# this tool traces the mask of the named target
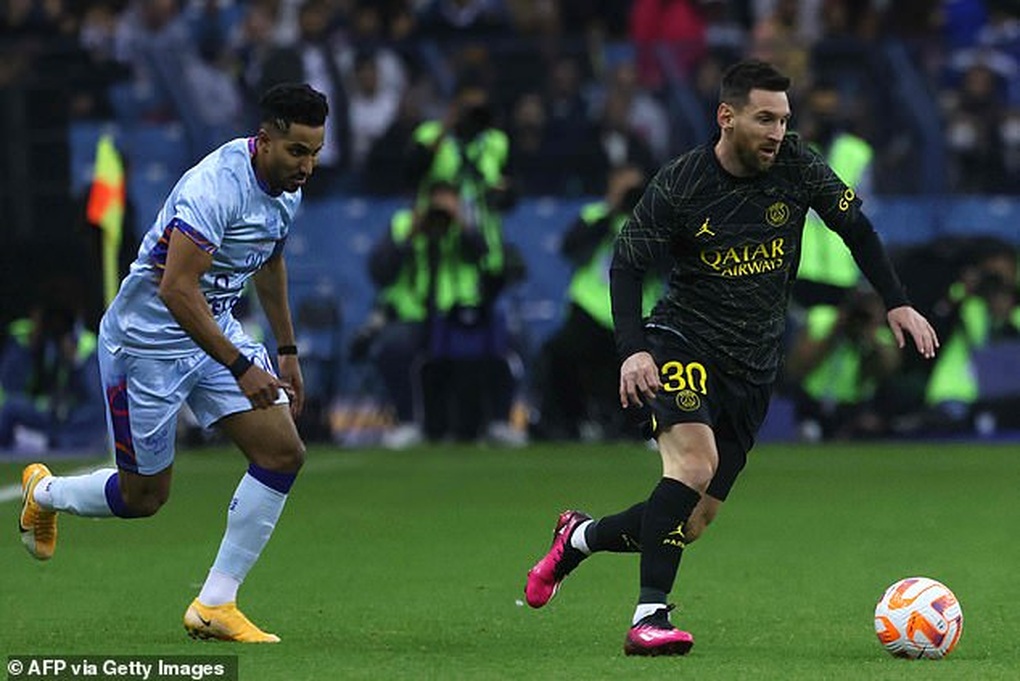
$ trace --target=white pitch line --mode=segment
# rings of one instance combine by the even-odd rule
[[[19,482],[18,484],[7,485],[0,488],[0,504],[21,498],[21,486]],[[91,472],[102,466],[101,464],[78,468],[65,474],[69,476],[78,475],[83,475]]]

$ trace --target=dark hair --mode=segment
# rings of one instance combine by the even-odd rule
[[[790,78],[784,75],[769,63],[755,59],[747,59],[732,65],[723,73],[720,89],[720,101],[735,107],[741,107],[747,104],[751,89],[758,89],[776,92],[784,92],[788,90],[791,84]]]
[[[271,125],[285,133],[293,123],[315,127],[324,126],[328,112],[328,104],[325,96],[306,84],[290,83],[280,83],[269,88],[260,99],[261,122]]]

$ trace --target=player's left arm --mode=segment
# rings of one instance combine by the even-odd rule
[[[826,163],[811,152],[806,152],[808,159],[805,182],[811,193],[811,204],[829,228],[839,234],[850,251],[858,267],[882,298],[887,310],[887,320],[899,348],[905,347],[907,335],[911,338],[919,353],[927,359],[933,358],[939,346],[937,334],[926,318],[913,308],[878,234],[861,208],[861,201],[853,189],[844,184]]]
[[[272,257],[253,276],[256,292],[275,339],[278,347],[297,344],[288,300],[287,271],[283,253],[279,252]],[[285,385],[291,399],[290,412],[296,418],[302,411],[305,397],[300,363],[296,354],[277,355],[280,377]]]

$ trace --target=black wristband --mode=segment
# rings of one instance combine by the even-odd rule
[[[251,360],[241,353],[232,363],[226,366],[235,379],[240,379],[253,364]]]
[[[297,345],[291,344],[289,345],[281,345],[277,347],[277,355],[297,355],[298,353]]]

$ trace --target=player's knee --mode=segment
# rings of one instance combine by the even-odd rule
[[[715,473],[715,467],[712,461],[704,457],[691,455],[678,457],[671,465],[667,464],[665,473],[669,477],[673,477],[699,492],[704,493],[711,481]]]
[[[267,458],[266,464],[263,466],[270,470],[289,473],[297,473],[304,464],[306,453],[306,449],[304,443],[299,439],[295,438],[294,440],[276,447]]]

